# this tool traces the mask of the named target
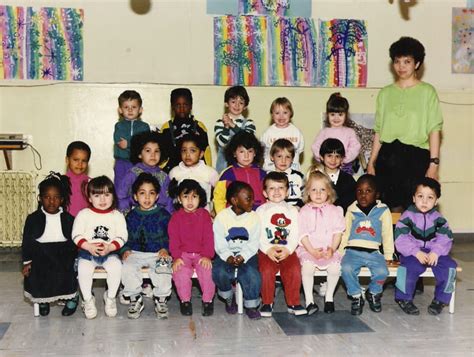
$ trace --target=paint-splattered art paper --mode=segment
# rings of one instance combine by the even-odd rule
[[[474,37],[474,9],[462,8],[452,8],[452,15],[452,73],[474,73],[474,57],[473,53]]]
[[[256,15],[260,15],[294,17],[311,17],[311,0],[238,0],[238,8],[239,14]]]
[[[324,87],[365,87],[367,84],[367,51],[368,39],[365,21],[361,20],[343,19],[335,19],[330,21],[319,21],[318,56],[318,76],[317,85]]]
[[[83,11],[79,9],[61,8],[44,8],[0,6],[0,27],[2,39],[2,60],[0,64],[0,78],[7,79],[34,79],[57,80],[83,80]]]

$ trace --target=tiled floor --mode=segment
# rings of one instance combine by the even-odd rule
[[[251,321],[245,316],[227,316],[223,304],[216,299],[214,317],[201,317],[198,290],[194,290],[194,314],[191,318],[181,316],[175,294],[170,302],[170,316],[168,320],[159,320],[154,316],[152,301],[146,298],[146,307],[140,320],[129,320],[126,316],[126,306],[119,306],[119,316],[115,318],[104,317],[102,301],[98,301],[99,317],[88,322],[80,311],[68,318],[60,316],[61,307],[53,306],[49,317],[33,318],[32,306],[22,298],[22,279],[19,272],[18,251],[0,253],[0,356],[146,356],[167,355],[202,356],[206,355],[297,356],[345,356],[352,355],[375,356],[411,356],[419,355],[474,356],[474,236],[458,238],[452,254],[464,270],[458,276],[455,314],[449,314],[446,308],[440,316],[429,316],[426,309],[433,296],[433,279],[426,279],[425,294],[417,295],[415,301],[421,311],[421,316],[408,316],[401,311],[393,300],[393,288],[386,288],[383,299],[383,311],[377,315],[366,308],[360,317],[354,317],[349,314],[350,304],[341,285],[338,289],[335,298],[336,314],[329,316],[319,312],[309,317],[296,318],[286,315],[282,292],[277,294],[274,318]],[[96,286],[96,296],[102,296],[103,286]],[[322,306],[322,298],[316,297],[318,304]]]

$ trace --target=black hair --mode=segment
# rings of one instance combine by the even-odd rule
[[[114,185],[112,181],[106,176],[102,175],[94,178],[89,181],[87,185],[87,196],[89,197],[94,194],[101,194],[108,193],[112,194],[113,198],[112,204],[110,209],[115,209],[117,204],[117,197]]]
[[[141,162],[140,155],[143,148],[146,144],[151,142],[157,144],[160,150],[160,158],[159,165],[168,159],[168,151],[164,148],[163,141],[161,134],[154,131],[150,131],[134,135],[131,139],[130,161],[134,164]]]
[[[188,194],[195,191],[199,197],[199,203],[198,207],[201,208],[207,206],[207,196],[205,191],[200,184],[196,181],[192,179],[186,179],[181,181],[177,187],[176,192],[176,197],[178,197],[182,194]],[[175,207],[179,208],[182,206],[176,199]]]
[[[91,155],[91,150],[89,146],[89,145],[82,141],[73,141],[67,146],[66,155],[68,157],[70,157],[73,153],[75,150],[79,150],[84,151],[87,153],[89,162]]]
[[[57,189],[61,196],[62,200],[61,206],[65,212],[70,204],[71,188],[70,179],[66,175],[62,175],[56,172],[50,171],[50,172],[43,181],[40,182],[38,186],[39,196],[43,196],[48,188],[53,187]],[[38,210],[41,206],[41,201],[38,201]]]
[[[161,187],[159,182],[158,179],[151,174],[149,173],[143,172],[138,175],[138,176],[132,185],[132,192],[133,194],[137,194],[141,186],[145,183],[147,183],[152,184],[156,192],[159,194],[160,192]]]
[[[360,176],[356,183],[356,187],[357,187],[364,182],[368,184],[373,188],[375,192],[379,192],[377,183],[376,176],[369,174],[365,174],[361,176]]]
[[[321,145],[320,147],[319,154],[322,158],[324,155],[329,154],[335,153],[340,155],[341,157],[345,157],[345,149],[343,144],[339,139],[333,138],[329,138],[325,140],[324,140]]]
[[[342,96],[340,92],[334,92],[329,98],[326,104],[326,115],[325,124],[328,128],[330,125],[328,117],[329,113],[345,113],[346,117],[343,125],[346,126],[349,120],[349,103],[346,98]]]
[[[234,99],[235,98],[240,97],[244,100],[245,106],[246,107],[249,105],[250,99],[246,90],[243,86],[232,86],[225,91],[224,100],[225,103],[228,103],[230,99]]]
[[[204,143],[200,135],[196,135],[191,133],[188,133],[178,140],[178,148],[180,151],[184,142],[193,142],[203,153],[206,149],[206,143]]]
[[[291,155],[294,160],[296,153],[295,148],[292,142],[287,139],[281,138],[273,142],[273,143],[270,150],[270,157],[272,157],[277,151],[286,149]]]
[[[263,181],[263,188],[266,189],[267,182],[271,180],[274,181],[281,183],[284,183],[287,189],[289,189],[289,182],[288,177],[284,172],[270,171],[265,177]]]
[[[424,62],[425,54],[425,49],[421,42],[411,37],[401,37],[398,41],[394,42],[390,47],[389,54],[393,63],[397,57],[410,56],[414,58],[415,64],[419,63],[418,67],[414,69],[418,70]]]
[[[241,181],[234,181],[227,187],[226,194],[226,200],[228,204],[231,204],[231,199],[239,194],[239,192],[245,189],[253,193],[253,189],[252,188],[248,183]]]
[[[137,100],[139,104],[140,107],[142,107],[142,99],[140,95],[137,91],[133,90],[126,90],[120,94],[118,98],[118,103],[120,107],[125,101],[132,100]]]
[[[441,186],[439,182],[432,178],[428,177],[422,177],[415,181],[414,189],[413,191],[413,195],[415,195],[416,191],[419,186],[427,187],[434,191],[438,199],[439,198],[441,197]]]
[[[238,147],[242,146],[248,149],[254,148],[255,152],[255,157],[253,163],[259,164],[261,162],[263,154],[262,144],[260,142],[255,136],[254,134],[243,130],[241,130],[234,135],[229,142],[225,147],[224,151],[227,162],[231,163],[236,162],[234,155]]]
[[[170,98],[171,106],[173,106],[178,98],[181,97],[185,98],[188,103],[192,106],[193,102],[193,99],[191,90],[187,88],[176,88],[171,91]]]

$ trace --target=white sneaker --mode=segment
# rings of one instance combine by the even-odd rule
[[[318,290],[318,295],[322,297],[325,297],[327,290],[327,282],[323,282],[322,284],[321,282]]]
[[[155,312],[158,318],[165,319],[168,317],[168,308],[166,298],[159,298],[155,297],[154,299],[155,307]]]
[[[109,317],[115,317],[117,314],[116,298],[109,298],[108,296],[108,292],[106,291],[104,292],[104,296],[105,314]]]
[[[83,301],[81,306],[86,318],[89,319],[94,319],[97,315],[97,309],[95,303],[95,298],[93,295],[90,300],[86,301]]]

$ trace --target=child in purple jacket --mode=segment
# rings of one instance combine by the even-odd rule
[[[413,198],[414,205],[410,206],[402,215],[395,228],[395,245],[400,255],[400,265],[398,269],[395,296],[395,300],[404,312],[410,315],[419,315],[419,310],[412,302],[418,277],[430,266],[436,279],[434,298],[428,308],[428,312],[433,315],[437,315],[441,313],[444,306],[449,304],[454,287],[457,263],[448,255],[453,243],[453,236],[446,220],[437,210],[436,206],[441,193],[440,184],[432,178],[424,177],[417,182]]]

